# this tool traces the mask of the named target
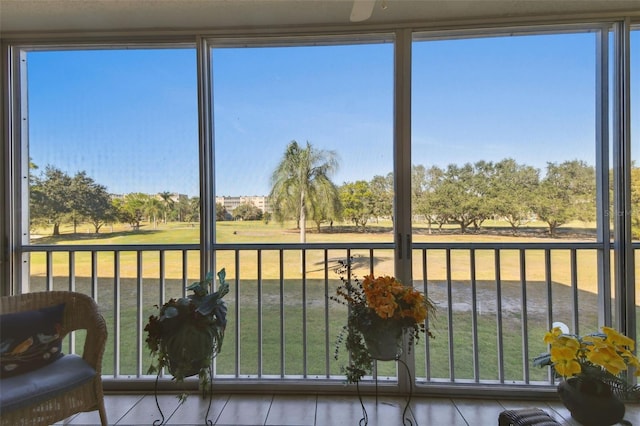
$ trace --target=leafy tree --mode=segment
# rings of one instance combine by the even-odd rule
[[[263,217],[263,222],[266,224],[268,224],[271,219],[272,215],[270,212],[264,212]]]
[[[486,217],[486,209],[482,208],[483,199],[482,201],[481,187],[475,174],[475,170],[472,164],[468,163],[461,167],[452,163],[448,166],[436,188],[435,193],[432,199],[433,207],[440,217],[458,224],[460,227],[461,233],[465,233],[468,227],[472,224],[480,222]]]
[[[113,219],[113,212],[110,196],[104,186],[97,183],[83,171],[77,173],[73,178],[53,166],[47,166],[41,176],[30,175],[30,206],[32,223],[53,223],[53,235],[60,235],[59,229],[62,223],[68,221],[72,222],[75,234],[78,224],[82,221],[89,221],[94,227],[95,233],[99,232],[100,228],[108,221]],[[34,165],[30,169],[34,170],[38,167]]]
[[[495,215],[496,207],[501,201],[490,196],[495,180],[495,168],[494,163],[481,160],[473,164],[473,172],[471,190],[471,196],[475,198],[476,202],[475,213],[472,223],[475,229],[479,229],[483,222],[487,219]]]
[[[373,200],[373,209],[372,214],[377,219],[381,217],[389,217],[393,219],[394,211],[393,212],[394,188],[393,186],[394,182],[393,174],[391,172],[385,176],[375,175],[370,183]]]
[[[188,222],[200,222],[200,197],[191,197],[188,201],[189,205],[189,209],[187,217]],[[216,216],[217,214],[217,204],[216,206]]]
[[[227,220],[229,214],[228,212],[222,203],[216,203],[216,208],[215,206],[216,212],[216,221],[223,221]]]
[[[558,227],[572,220],[590,221],[595,219],[595,172],[594,168],[579,160],[561,162],[561,164],[548,162],[545,176],[541,181],[535,199],[535,211],[539,218],[548,224],[550,236],[556,236]]]
[[[630,184],[631,194],[631,213],[632,235],[634,239],[640,239],[640,168],[636,167],[633,165],[631,169],[631,180]]]
[[[146,212],[146,208],[149,199],[149,195],[141,193],[131,193],[126,195],[121,199],[114,200],[114,205],[116,209],[116,213],[118,218],[121,222],[130,224],[133,229],[137,230],[140,228],[140,224]]]
[[[29,166],[28,164],[29,172],[29,184],[30,186],[34,186],[36,184],[36,180],[37,176],[36,177],[35,171],[39,169],[38,165],[32,161],[31,157],[29,157]]]
[[[192,209],[192,207],[187,196],[182,195],[178,197],[177,202],[174,202],[172,209],[173,214],[175,215],[177,214],[176,220],[180,222],[185,222],[190,214]]]
[[[166,225],[167,222],[167,217],[174,207],[175,202],[172,197],[173,195],[171,192],[165,191],[158,194],[162,201],[162,208],[163,220]]]
[[[369,183],[363,180],[361,180],[351,183],[346,183],[341,187],[340,196],[343,208],[343,214],[344,218],[352,221],[357,227],[361,227],[362,231],[364,231],[366,224],[373,214],[374,208],[374,197]]]
[[[507,158],[495,164],[495,174],[490,187],[490,197],[493,201],[492,206],[493,211],[499,216],[503,218],[511,225],[513,233],[517,233],[518,228],[530,221],[534,207],[533,199],[539,183],[539,171],[533,167],[519,164],[513,159]]]
[[[258,208],[258,207],[251,203],[244,203],[237,206],[233,211],[233,215],[234,219],[249,220],[262,220],[262,210]]]
[[[269,198],[276,219],[282,223],[287,218],[297,218],[300,231],[300,242],[306,242],[306,222],[308,214],[313,215],[316,210],[313,206],[331,203],[335,206],[335,200],[339,197],[337,188],[330,179],[338,167],[337,155],[333,151],[319,150],[307,142],[306,147],[301,147],[296,141],[292,141],[287,147],[282,159],[272,174]]]
[[[433,166],[426,170],[423,165],[413,166],[412,173],[412,213],[424,216],[428,224],[428,232],[431,233],[433,224],[437,222],[441,228],[448,220],[448,218],[442,209],[437,209],[438,205],[446,206],[446,200],[438,201],[437,187],[442,183],[444,175],[444,171],[437,166]]]
[[[163,213],[163,205],[162,201],[157,198],[153,197],[149,197],[146,201],[144,207],[144,213],[149,217],[149,221],[153,223],[153,228],[156,229],[157,227],[157,219],[159,215]]]
[[[338,188],[332,185],[330,188],[324,188],[317,192],[317,197],[314,203],[310,207],[310,218],[316,225],[317,232],[321,232],[321,224],[328,222],[332,224],[334,220],[341,220],[342,216],[342,207],[340,201],[339,192]]]
[[[66,216],[72,212],[72,200],[69,194],[69,190],[72,186],[72,178],[67,174],[59,169],[49,165],[45,167],[43,175],[39,177],[34,177],[32,185],[30,189],[30,216],[33,223],[49,223],[53,224],[53,228],[52,235],[56,236],[60,235],[60,226]]]
[[[89,222],[93,225],[95,234],[99,233],[100,228],[106,223],[114,219],[114,212],[112,207],[111,198],[105,186],[98,184],[83,171],[75,175],[72,182],[71,199],[74,223],[74,233],[78,218]]]

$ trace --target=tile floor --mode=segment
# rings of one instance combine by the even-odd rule
[[[288,426],[339,426],[358,425],[363,416],[358,397],[333,395],[272,395],[234,394],[222,396],[215,394],[208,419],[216,426],[247,426],[251,425]],[[542,408],[561,424],[568,426],[579,426],[560,402],[514,401],[510,400],[429,398],[413,396],[407,416],[409,420],[405,425],[420,426],[494,426],[498,424],[498,416],[502,410],[535,407]],[[153,425],[160,415],[153,395],[122,395],[110,394],[105,396],[105,404],[110,425]],[[197,395],[191,395],[181,406],[175,395],[160,395],[158,401],[164,413],[166,425],[203,425],[209,399],[203,400]],[[377,404],[374,396],[363,398],[367,412],[369,426],[402,426],[406,400],[395,397],[379,396]],[[97,412],[76,415],[55,425],[80,425],[91,426],[99,424]],[[628,405],[625,418],[632,426],[640,426],[640,404]]]

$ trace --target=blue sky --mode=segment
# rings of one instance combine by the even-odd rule
[[[547,161],[583,160],[594,165],[595,34],[585,33],[414,42],[412,151],[415,164],[432,165],[499,160],[508,157],[543,170]],[[266,195],[269,191],[269,177],[291,139],[338,153],[341,166],[333,181],[339,184],[389,173],[392,169],[393,107],[393,47],[390,43],[368,45],[248,48],[220,48],[213,51],[216,186],[218,195]],[[40,168],[50,163],[72,174],[82,169],[113,193],[170,191],[198,195],[198,146],[196,57],[194,49],[123,50],[31,52],[28,56],[30,157]]]

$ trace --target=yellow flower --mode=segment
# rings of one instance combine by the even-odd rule
[[[563,360],[553,365],[555,369],[556,369],[557,373],[564,377],[570,377],[579,374],[581,371],[581,366],[577,361],[573,360]]]
[[[622,371],[626,370],[627,366],[624,359],[617,353],[615,349],[609,346],[599,347],[587,352],[587,359],[594,364],[600,365],[612,374],[617,375]]]
[[[554,342],[562,333],[560,328],[558,327],[554,327],[551,331],[547,332],[544,337],[544,342],[548,344],[550,344]]]
[[[581,373],[581,368],[580,364],[575,358],[576,352],[567,347],[552,347],[550,352],[551,354],[551,360],[557,373],[564,377],[568,377]]]
[[[551,361],[554,362],[564,361],[571,360],[576,360],[577,351],[571,348],[564,346],[552,346],[550,350],[551,357]]]
[[[607,341],[616,346],[622,347],[626,347],[630,350],[634,351],[634,344],[635,346],[634,340],[618,332],[614,329],[609,327],[603,326],[602,329],[603,333],[607,336],[606,339]]]
[[[602,327],[603,333],[599,333],[580,337],[563,333],[560,327],[554,327],[544,335],[544,342],[548,344],[550,348],[548,353],[542,354],[534,359],[534,364],[540,366],[550,365],[557,375],[565,377],[578,376],[606,382],[610,379],[610,375],[618,376],[625,384],[625,377],[619,375],[630,367],[636,376],[640,377],[640,358],[633,354],[634,341],[609,327]],[[636,388],[624,393],[626,397],[635,398],[640,394]]]
[[[566,335],[558,336],[551,346],[554,347],[563,348],[565,347],[569,349],[574,351],[574,355],[581,347],[580,341],[575,337]]]
[[[602,337],[598,336],[586,336],[581,340],[585,343],[589,343],[583,346],[587,348],[591,346],[598,347],[604,347],[609,346]]]
[[[625,350],[620,354],[628,365],[635,368],[634,376],[640,376],[640,359],[628,350]]]

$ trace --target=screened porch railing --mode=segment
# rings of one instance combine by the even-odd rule
[[[413,283],[437,304],[437,316],[427,320],[435,339],[422,338],[411,351],[416,389],[451,384],[480,387],[494,384],[548,389],[554,382],[547,369],[533,368],[532,358],[547,349],[541,339],[554,321],[564,322],[576,333],[598,330],[598,304],[597,255],[602,246],[596,242],[526,243],[413,243]],[[355,276],[393,274],[393,243],[315,243],[311,244],[220,244],[215,247],[216,270],[224,267],[231,290],[226,297],[229,322],[222,351],[215,361],[215,379],[227,382],[311,383],[326,382],[339,384],[345,381],[340,369],[347,356],[342,349],[336,356],[335,341],[346,319],[346,308],[330,299],[341,281],[335,271],[341,260],[351,259]],[[35,245],[24,247],[30,281],[23,291],[72,290],[89,294],[97,300],[108,325],[109,335],[103,368],[105,379],[147,382],[156,377],[146,374],[150,362],[143,329],[148,317],[167,299],[185,296],[185,286],[200,279],[199,246],[194,244],[170,245]],[[398,382],[396,362],[379,362],[373,374],[377,382]],[[74,350],[81,336],[70,339],[68,350]]]

